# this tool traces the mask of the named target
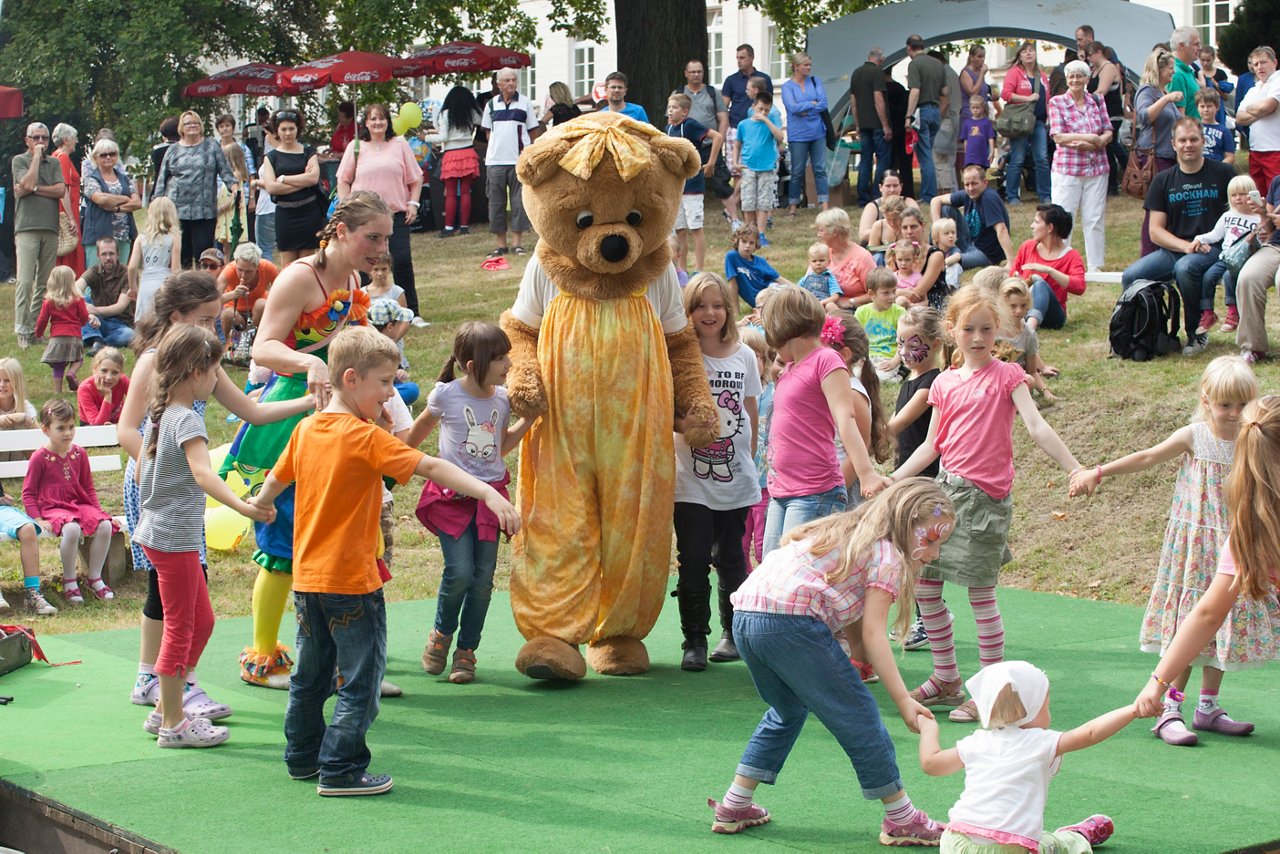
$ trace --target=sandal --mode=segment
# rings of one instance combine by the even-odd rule
[[[508,248],[504,246],[502,247],[497,247],[486,256],[486,259],[494,259],[502,257],[508,253]]]
[[[62,585],[63,596],[68,605],[78,606],[84,604],[84,599],[77,580],[63,580]]]
[[[967,699],[960,706],[956,708],[948,715],[948,719],[953,722],[962,723],[974,723],[979,721],[980,717],[975,703],[973,699]]]
[[[933,679],[934,683],[941,691],[931,696],[926,696],[924,690],[928,682],[909,692],[909,696],[917,702],[926,707],[941,705],[954,707],[962,705],[966,700],[966,694],[963,687],[963,680],[958,679],[950,683],[940,683]]]
[[[452,640],[452,635],[445,635],[433,629],[429,633],[427,644],[422,657],[422,664],[426,673],[433,675],[439,675],[443,673],[448,661],[448,653]]]
[[[517,245],[511,250],[513,254],[520,256],[527,254],[527,250],[521,245]]]
[[[100,600],[111,600],[115,599],[113,590],[101,579],[97,579],[90,583],[90,587],[95,596]]]
[[[473,682],[475,677],[476,661],[474,650],[458,649],[454,651],[451,671],[448,678],[449,682],[455,684],[467,684]]]

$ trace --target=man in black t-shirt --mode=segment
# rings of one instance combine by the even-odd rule
[[[886,83],[883,71],[884,53],[880,47],[873,47],[869,52],[867,60],[852,76],[850,85],[851,109],[856,119],[862,149],[860,158],[857,185],[858,204],[864,206],[880,196],[878,187],[890,165],[890,144],[893,138],[886,97]],[[872,178],[873,157],[875,162],[874,182]]]
[[[1221,246],[1201,243],[1194,238],[1212,230],[1229,204],[1227,188],[1236,171],[1230,164],[1206,160],[1203,155],[1204,137],[1200,121],[1184,117],[1175,123],[1173,134],[1177,161],[1176,166],[1156,175],[1149,188],[1144,207],[1150,213],[1150,236],[1158,248],[1129,266],[1122,275],[1122,285],[1126,288],[1138,280],[1175,281],[1181,294],[1188,343],[1182,355],[1195,355],[1204,350],[1208,342],[1208,333],[1196,334],[1201,311],[1200,305],[1202,282],[1205,273],[1218,259]]]

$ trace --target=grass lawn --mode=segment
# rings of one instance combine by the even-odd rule
[[[1067,500],[1066,474],[1035,448],[1020,425],[1015,429],[1015,513],[1010,542],[1015,559],[1002,576],[1005,585],[1127,603],[1144,603],[1159,557],[1177,466],[1174,462],[1146,474],[1109,480],[1091,500]],[[1083,465],[1095,464],[1158,442],[1193,416],[1199,374],[1213,357],[1236,352],[1233,335],[1213,333],[1208,351],[1194,358],[1171,357],[1141,365],[1108,358],[1107,324],[1119,285],[1090,284],[1086,295],[1070,298],[1070,319],[1064,330],[1042,332],[1043,357],[1062,371],[1051,387],[1063,399],[1044,413]],[[450,350],[454,328],[467,319],[495,320],[512,303],[526,259],[510,255],[511,270],[489,273],[479,266],[493,242],[482,226],[469,236],[440,240],[433,234],[413,236],[417,287],[430,328],[410,331],[407,344],[413,375],[426,394]],[[418,481],[396,491],[395,579],[386,589],[391,601],[435,596],[442,564],[439,547],[412,515],[422,486]],[[136,625],[146,581],[137,575],[117,586],[117,601],[63,609],[57,617],[38,619],[39,632],[64,633]],[[210,551],[210,590],[219,617],[248,614],[255,567],[250,537],[233,553]],[[813,210],[796,218],[777,217],[765,255],[783,275],[794,280],[805,272],[807,247],[813,240]],[[1142,210],[1136,199],[1110,198],[1107,211],[1107,269],[1119,270],[1136,258]],[[29,395],[37,408],[48,398],[52,382],[38,346],[15,352],[27,372]],[[710,203],[707,217],[708,269],[719,270],[730,242],[717,203]],[[11,603],[21,603],[21,573],[15,544],[0,550],[0,588]],[[108,512],[123,513],[120,473],[98,476],[97,489]],[[217,402],[211,402],[208,421],[214,446],[230,441],[235,431]],[[1029,237],[1034,204],[1011,210],[1014,247]],[[44,540],[41,546],[42,573],[50,582],[61,575],[56,540]],[[0,328],[10,329],[13,285],[0,286]],[[1258,372],[1264,393],[1275,390],[1276,366],[1264,361]],[[497,585],[505,590],[509,569],[509,545],[501,546]],[[883,396],[891,412],[896,389],[886,389]],[[5,484],[9,495],[20,494],[20,483]],[[231,368],[232,377],[243,380],[244,370]],[[49,599],[61,608],[64,602],[55,592]],[[19,609],[23,622],[35,618]],[[859,210],[849,209],[855,224]],[[1275,320],[1274,300],[1268,319]],[[434,451],[434,436],[425,450]]]

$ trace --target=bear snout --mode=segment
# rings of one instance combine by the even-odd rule
[[[630,250],[629,242],[625,236],[618,234],[609,234],[600,242],[600,254],[608,263],[617,263],[626,258]]]

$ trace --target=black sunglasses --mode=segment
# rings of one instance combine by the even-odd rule
[[[201,269],[210,270],[218,270],[222,268],[222,265],[217,262],[211,261],[201,261],[199,265]]]

